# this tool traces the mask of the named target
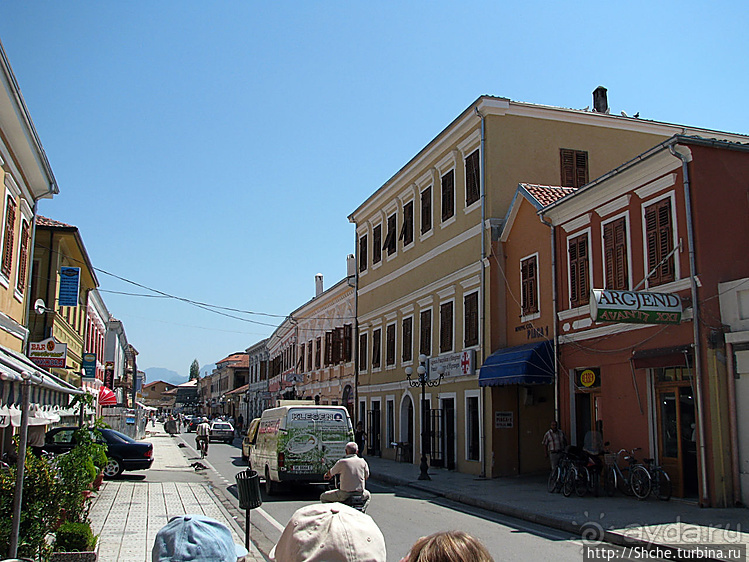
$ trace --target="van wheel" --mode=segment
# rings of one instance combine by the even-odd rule
[[[278,491],[278,486],[270,479],[269,469],[266,465],[265,472],[265,488],[266,494],[271,495],[275,495]]]

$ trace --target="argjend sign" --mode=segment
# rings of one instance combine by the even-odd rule
[[[593,289],[591,292],[590,307],[591,318],[597,322],[611,322],[649,324],[679,324],[681,320],[682,309],[681,300],[677,295],[669,293],[659,293]]]

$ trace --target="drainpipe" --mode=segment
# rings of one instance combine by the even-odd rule
[[[485,235],[486,209],[485,176],[486,155],[485,146],[485,117],[476,106],[475,113],[481,119],[480,148],[480,179],[481,221],[480,233],[481,241],[481,263],[480,284],[481,304],[479,312],[479,324],[482,336],[480,340],[480,356],[476,362],[483,365],[485,357],[485,347],[484,343],[486,330],[485,324],[486,283],[485,279],[486,241]],[[487,461],[486,446],[485,423],[480,423],[481,433],[480,437],[481,449],[484,455],[480,477],[486,477],[487,473],[486,466]],[[486,388],[481,386],[482,415],[486,417]]]
[[[699,322],[699,307],[697,281],[696,282],[697,272],[694,239],[694,228],[692,216],[690,185],[688,166],[691,156],[686,156],[675,150],[674,144],[669,144],[669,150],[672,155],[681,160],[684,190],[690,270],[690,282],[693,313],[693,334],[695,354],[695,381],[697,408],[698,435],[700,447],[700,468],[701,490],[700,505],[704,507],[708,499],[708,491],[704,419],[702,388],[702,346]]]
[[[552,222],[546,222],[545,217],[541,216],[541,222],[550,228],[551,238],[551,258],[552,280],[552,300],[553,322],[554,369],[554,397],[555,401],[554,410],[554,418],[558,423],[560,414],[559,407],[559,377],[558,373],[559,365],[558,334],[557,317],[558,309],[556,252],[556,231]]]

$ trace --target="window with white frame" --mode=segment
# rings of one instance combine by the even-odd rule
[[[15,200],[10,194],[6,198],[3,239],[2,258],[0,262],[0,272],[8,280],[11,274],[14,251],[14,245],[15,227],[17,207]]]
[[[479,321],[478,298],[478,292],[473,292],[464,296],[464,347],[466,348],[478,345],[479,341]]]
[[[419,349],[420,353],[430,357],[431,354],[431,339],[432,335],[431,318],[432,313],[431,309],[421,311],[420,316],[420,345]]]
[[[441,304],[440,307],[440,353],[445,353],[453,351],[453,335],[454,331],[453,312],[453,302],[449,301]]]
[[[413,317],[411,316],[402,319],[402,362],[407,363],[412,361],[413,357]]]
[[[386,443],[389,448],[395,441],[395,419],[394,398],[388,397],[386,403]]]
[[[588,236],[587,232],[573,237],[568,240],[569,276],[569,285],[570,307],[575,308],[589,304],[590,283],[589,278],[589,251]]]
[[[372,333],[372,359],[371,363],[373,369],[377,369],[381,367],[381,328],[375,328]]]
[[[480,433],[481,415],[480,409],[479,394],[472,392],[466,392],[465,401],[466,423],[465,429],[466,435],[465,448],[466,456],[466,460],[473,461],[481,461]]]
[[[404,247],[406,247],[413,243],[414,237],[414,225],[413,202],[412,200],[405,203],[403,207],[403,222],[399,238],[402,242]]]
[[[360,371],[366,371],[368,364],[368,333],[361,333],[359,337],[359,367]]]
[[[658,286],[675,280],[675,260],[672,253],[674,246],[674,232],[671,199],[666,198],[644,207],[645,222],[645,234],[647,269],[647,273],[651,273],[648,282],[648,286]]]
[[[455,207],[454,170],[450,170],[441,177],[441,216],[442,222],[445,222],[454,216],[455,212]]]
[[[381,263],[382,257],[382,226],[383,225],[379,224],[373,227],[372,252],[373,253],[372,260],[373,264]]]
[[[521,260],[521,314],[524,317],[539,313],[539,295],[538,272],[538,255],[536,254]]]
[[[359,242],[359,272],[363,272],[367,270],[368,262],[368,237],[366,233],[360,237]]]
[[[605,288],[613,290],[627,290],[629,286],[628,252],[627,237],[627,226],[626,217],[623,216],[603,224],[603,231],[604,269]]]
[[[391,366],[395,365],[396,347],[396,327],[395,323],[386,325],[386,366]]]
[[[428,232],[432,229],[432,186],[429,186],[421,192],[420,208],[421,210],[421,233],[424,234]]]
[[[465,158],[465,170],[466,192],[466,207],[467,207],[478,201],[480,197],[480,173],[479,150],[477,149]]]

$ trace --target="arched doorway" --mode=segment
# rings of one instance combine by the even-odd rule
[[[400,441],[410,445],[405,449],[403,461],[413,463],[414,437],[414,406],[410,395],[406,394],[401,402],[400,413]]]

